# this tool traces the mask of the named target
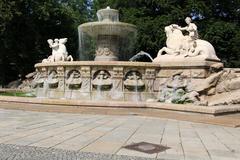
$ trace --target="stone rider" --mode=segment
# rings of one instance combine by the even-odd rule
[[[185,21],[187,24],[187,26],[186,27],[182,27],[175,25],[177,26],[173,26],[176,27],[178,29],[183,31],[184,30],[188,31],[189,32],[189,36],[191,39],[192,40],[197,40],[199,38],[198,35],[197,26],[193,23],[191,23],[192,21],[190,17],[186,17]]]
[[[187,39],[188,44],[187,51],[191,50],[189,49],[192,48],[195,43],[195,39],[196,41],[199,37],[198,34],[197,27],[194,23],[190,23],[192,22],[192,19],[190,17],[186,17],[185,21],[187,25],[186,27],[181,27],[177,25],[173,25],[173,27],[182,31],[184,31],[184,30],[188,32],[190,34],[186,37],[188,37],[188,41]]]

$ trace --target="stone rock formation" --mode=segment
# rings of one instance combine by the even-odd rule
[[[199,93],[190,89],[188,85],[187,79],[183,76],[181,72],[177,73],[175,73],[171,78],[167,79],[167,81],[160,86],[160,90],[158,94],[158,101],[162,102],[171,103],[181,104],[188,103],[192,103],[199,104],[200,99],[199,97]]]
[[[220,66],[216,66],[214,64],[211,68],[212,72],[209,77],[201,81],[201,83],[196,84],[193,86],[193,90],[197,91],[200,95],[204,95],[205,96],[205,100],[209,101],[209,105],[216,105],[231,104],[235,104],[240,103],[240,76],[239,71],[237,71],[233,69],[225,69]]]

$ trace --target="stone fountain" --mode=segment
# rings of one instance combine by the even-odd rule
[[[44,98],[87,100],[131,101],[144,101],[172,103],[193,103],[197,105],[209,105],[232,104],[240,103],[240,69],[224,69],[223,65],[217,56],[213,47],[209,42],[199,39],[197,35],[197,26],[186,18],[187,27],[181,27],[175,24],[165,27],[166,36],[167,36],[166,46],[160,50],[157,57],[151,62],[139,62],[119,61],[126,57],[120,48],[127,48],[122,42],[129,38],[127,37],[137,31],[135,25],[119,22],[118,11],[108,7],[97,12],[99,22],[92,22],[83,24],[79,26],[80,48],[81,52],[92,50],[85,50],[83,43],[94,45],[93,49],[94,53],[94,61],[72,61],[72,57],[68,55],[65,45],[68,39],[62,39],[48,40],[49,45],[53,50],[52,55],[41,63],[35,65],[37,73],[34,82],[34,86],[36,89],[36,96]],[[185,30],[190,33],[184,36],[181,30]],[[84,39],[84,37],[91,37],[93,40]],[[131,57],[135,53],[127,53]],[[80,53],[81,54],[91,54],[90,52]]]
[[[106,9],[102,9],[97,12],[98,21],[81,24],[78,28],[79,34],[80,58],[82,54],[90,54],[89,49],[85,49],[84,43],[88,43],[89,37],[95,46],[93,47],[95,51],[94,56],[94,61],[72,61],[72,57],[68,55],[65,45],[67,38],[48,40],[49,45],[52,50],[52,55],[40,63],[35,65],[38,74],[34,80],[35,84],[36,92],[37,97],[74,99],[85,100],[115,100],[126,101],[135,99],[136,93],[140,97],[139,100],[144,101],[154,96],[153,84],[156,74],[159,69],[159,64],[123,61],[117,61],[120,60],[127,60],[133,56],[134,52],[122,52],[124,48],[129,48],[126,44],[130,39],[135,37],[136,33],[136,26],[131,24],[120,22],[118,10],[107,7]]]
[[[95,61],[116,61],[120,59],[122,60],[125,59],[125,60],[131,57],[134,53],[129,52],[127,53],[122,53],[121,47],[122,48],[123,48],[122,43],[127,41],[129,40],[133,40],[134,42],[134,38],[136,34],[136,26],[131,24],[125,23],[119,21],[119,14],[118,10],[112,9],[109,7],[105,8],[107,9],[102,9],[97,11],[98,22],[93,22],[85,23],[81,25],[78,27],[79,33],[79,38],[80,54],[90,54],[89,52],[89,48],[85,47],[85,46],[87,42],[87,38],[85,37],[90,37],[96,44],[96,46],[94,46],[95,50]],[[130,46],[128,42],[128,46],[123,46],[126,47],[126,48]]]

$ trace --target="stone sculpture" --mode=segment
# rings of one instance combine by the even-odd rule
[[[32,83],[32,87],[34,88],[39,87],[39,88],[43,88],[44,83],[45,79],[42,73],[40,72],[38,72],[35,76]]]
[[[231,69],[224,69],[223,66],[219,65],[212,65],[211,68],[212,73],[209,77],[201,81],[201,83],[194,84],[192,88],[194,91],[198,92],[201,96],[205,97],[203,100],[208,101],[209,105],[233,104],[240,103],[240,77],[238,73]]]
[[[188,83],[186,77],[183,76],[181,72],[173,74],[171,78],[167,79],[167,81],[160,86],[160,90],[158,96],[158,101],[162,102],[171,103],[183,104],[184,103],[193,103],[198,104],[200,100],[199,95],[199,93],[190,89],[188,85]]]
[[[190,33],[188,35],[187,38],[188,38],[190,43],[191,43],[196,40],[198,39],[198,35],[197,26],[193,23],[191,23],[192,21],[190,17],[186,17],[185,21],[187,25],[186,27],[181,27],[177,25],[173,25],[173,27],[178,29],[181,30],[185,30]]]
[[[175,73],[169,78],[162,82],[159,88],[159,91],[156,102],[157,101],[169,103],[193,103],[197,105],[206,105],[210,106],[221,105],[240,104],[240,71],[232,69],[224,69],[222,63],[216,63],[211,65],[209,70],[210,72],[208,76],[200,81],[196,80],[190,76],[190,77],[183,72],[179,72]]]
[[[107,71],[103,70],[101,70],[97,72],[95,76],[95,77],[92,82],[93,86],[93,88],[97,89],[98,90],[110,90],[112,87],[112,81],[110,77],[110,75]]]
[[[141,91],[143,88],[144,90],[145,85],[142,79],[141,74],[137,71],[129,71],[131,72],[127,73],[126,78],[124,82],[124,84],[125,88],[126,88],[131,91],[136,91],[134,92]]]
[[[73,70],[69,72],[68,77],[66,81],[67,86],[71,89],[79,89],[81,87],[82,79],[81,81],[81,76],[79,72],[80,71],[74,70]]]
[[[157,57],[152,61],[155,62],[160,62],[166,60],[173,60],[171,59],[179,60],[183,60],[188,57],[194,58],[200,60],[214,60],[219,61],[219,59],[216,55],[214,47],[208,42],[204,40],[198,39],[198,35],[197,26],[193,23],[191,23],[191,18],[187,17],[185,22],[189,25],[183,28],[175,24],[170,25],[166,27],[165,26],[166,38],[167,36],[166,46],[159,50]],[[188,33],[188,35],[184,35],[181,30],[186,30]],[[167,53],[164,56],[163,53]]]
[[[68,54],[65,44],[67,42],[67,38],[63,38],[61,39],[53,39],[55,40],[49,39],[47,41],[48,43],[50,48],[52,48],[52,55],[42,61],[43,63],[50,62],[67,61],[73,61],[73,59],[71,55],[68,56]]]
[[[59,83],[57,72],[55,70],[51,70],[53,71],[50,71],[47,79],[47,83],[50,89],[51,88],[57,88]]]

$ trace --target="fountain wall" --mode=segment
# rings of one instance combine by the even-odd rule
[[[209,61],[203,62],[199,61],[184,65],[179,63],[171,64],[164,64],[136,62],[111,62],[78,61],[74,62],[66,62],[44,63],[35,64],[38,74],[36,81],[36,93],[37,97],[48,98],[53,98],[60,99],[58,98],[87,100],[110,100],[133,101],[145,101],[150,99],[157,98],[161,85],[170,79],[175,74],[181,72],[182,75],[192,83],[196,83],[201,81],[210,75],[210,66],[217,62]]]

